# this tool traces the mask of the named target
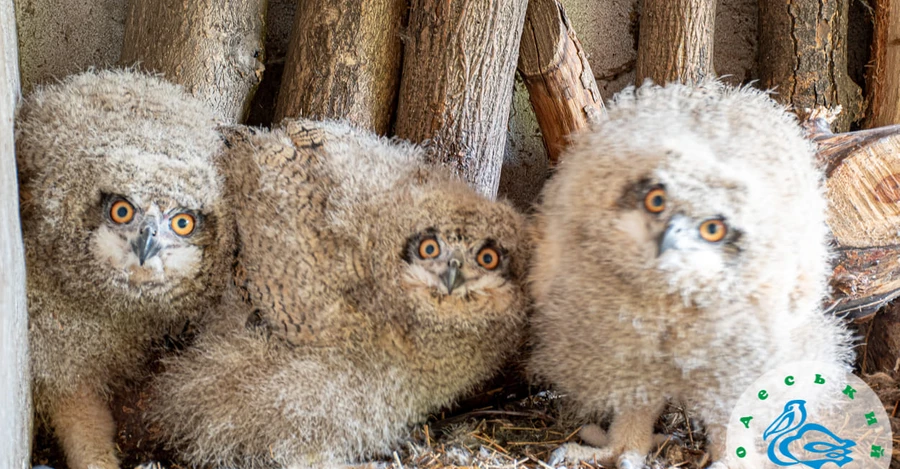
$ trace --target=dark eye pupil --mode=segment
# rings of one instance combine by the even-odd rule
[[[117,209],[116,213],[118,217],[123,218],[127,217],[128,213],[128,209],[126,207],[122,206]]]
[[[651,202],[654,207],[659,207],[663,205],[664,201],[662,196],[661,195],[657,195],[653,197]]]
[[[712,235],[715,235],[717,232],[718,228],[716,224],[712,223],[709,223],[707,227],[707,232]]]
[[[183,218],[182,218],[177,221],[177,223],[178,227],[184,229],[182,228],[186,228],[188,224],[187,220]]]
[[[431,255],[435,252],[435,248],[433,245],[429,245],[425,247],[425,250],[426,254]]]
[[[489,254],[484,254],[482,257],[482,259],[485,264],[491,264],[493,260],[493,256]]]

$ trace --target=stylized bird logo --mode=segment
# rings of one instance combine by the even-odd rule
[[[764,441],[773,437],[768,447],[768,458],[777,465],[782,466],[804,465],[815,469],[819,469],[829,463],[834,463],[837,467],[841,467],[853,460],[850,456],[852,447],[857,444],[853,441],[840,438],[822,425],[806,423],[807,413],[804,400],[792,400],[785,405],[783,413],[772,422],[763,434]],[[802,445],[802,449],[808,454],[806,459],[792,453],[791,445],[798,440],[807,439],[811,436],[815,437],[817,433],[821,434],[821,438]]]

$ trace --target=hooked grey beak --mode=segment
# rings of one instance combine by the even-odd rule
[[[462,263],[458,258],[454,258],[449,261],[448,269],[439,276],[448,290],[448,294],[452,293],[454,289],[455,289],[462,285],[466,280],[459,270],[462,264]]]
[[[158,227],[155,221],[146,221],[141,228],[139,236],[131,242],[132,249],[139,259],[140,266],[143,266],[146,260],[151,258],[159,252],[161,247],[156,236],[158,231]]]
[[[659,257],[666,251],[670,249],[678,249],[678,238],[680,237],[682,230],[681,215],[674,215],[669,221],[664,231],[660,237],[658,243],[657,257]]]

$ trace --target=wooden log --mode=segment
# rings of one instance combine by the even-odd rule
[[[900,371],[900,303],[895,302],[886,306],[869,321],[859,326],[858,333],[863,338],[858,355],[858,360],[862,373],[893,372]]]
[[[194,95],[208,102],[217,112],[224,122],[234,123],[241,122],[246,118],[250,102],[263,73],[264,46],[263,41],[266,0],[193,0],[186,2],[179,0],[131,0],[126,13],[125,36],[120,62],[123,66],[139,63],[141,68],[162,73],[170,80],[183,86]]]
[[[818,157],[825,168],[826,194],[829,200],[828,223],[831,229],[836,255],[831,283],[834,292],[826,306],[829,311],[845,314],[855,320],[865,320],[871,317],[881,306],[900,295],[900,202],[900,160],[895,157],[900,151],[900,125],[833,135],[828,129],[828,123],[817,117],[811,124],[811,136],[818,147]]]
[[[589,122],[599,120],[605,112],[599,90],[585,52],[572,27],[561,3],[557,0],[529,0],[519,52],[518,70],[526,86],[540,128],[551,166],[556,164],[567,143],[568,135],[587,126]]]
[[[12,0],[0,0],[0,467],[24,469],[30,467],[31,431],[31,402],[27,332],[24,247],[21,235],[18,188],[16,172],[14,137],[14,115],[19,93],[19,79],[15,16]]]
[[[784,104],[789,105],[800,111],[817,107],[834,108],[841,106],[844,110],[833,124],[835,132],[845,132],[862,116],[863,104],[860,87],[848,76],[847,45],[848,13],[850,0],[797,1],[789,2],[782,0],[759,0],[759,70],[762,87],[776,90],[775,98]]]
[[[900,0],[876,0],[875,5],[875,18],[870,63],[867,75],[867,89],[869,108],[864,125],[867,128],[872,128],[900,124]]]
[[[395,130],[397,136],[418,143],[427,143],[428,159],[448,165],[481,193],[491,197],[496,195],[507,136],[506,130],[512,98],[514,74],[527,4],[527,0],[480,0],[458,1],[434,0],[410,0]]]
[[[715,76],[713,61],[716,4],[716,0],[644,0],[641,14],[636,67],[636,83],[641,84],[647,77],[656,83],[662,84],[673,81],[695,82],[705,77]]]
[[[382,135],[388,134],[400,78],[400,30],[405,10],[405,0],[304,0],[298,4],[275,114],[276,122],[286,117],[331,118],[343,118]]]

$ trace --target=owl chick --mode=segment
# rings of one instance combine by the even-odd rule
[[[71,469],[119,467],[114,447],[115,426],[107,401],[109,390],[139,371],[153,337],[162,336],[168,327],[200,314],[222,293],[233,257],[233,225],[222,195],[224,186],[214,164],[222,144],[212,112],[179,88],[158,78],[127,71],[87,72],[36,91],[25,100],[18,114],[16,138],[28,280],[31,358],[34,398],[39,419],[55,432]]]
[[[547,188],[534,225],[535,252],[529,282],[537,304],[533,324],[535,350],[529,364],[535,374],[553,384],[588,418],[612,412],[609,434],[585,434],[582,439],[603,449],[572,444],[562,447],[553,459],[618,461],[619,467],[640,467],[651,446],[653,425],[667,400],[685,401],[707,426],[711,455],[720,467],[730,467],[725,451],[725,426],[740,395],[762,374],[792,360],[818,360],[845,369],[852,355],[849,335],[836,318],[824,316],[818,306],[826,293],[829,254],[826,242],[825,203],[811,145],[804,139],[794,119],[764,93],[750,88],[734,89],[712,80],[694,88],[676,84],[625,89],[614,101],[607,121],[577,137]]]
[[[422,155],[418,148],[381,139],[339,123],[289,122],[284,131],[229,138],[230,160],[243,169],[231,179],[242,189],[235,204],[241,240],[241,277],[250,304],[224,303],[220,323],[199,337],[195,348],[166,363],[166,372],[156,378],[153,419],[190,464],[247,467],[330,467],[389,452],[411,425],[492,375],[518,342],[526,300],[523,290],[524,250],[523,220],[509,205],[485,200],[466,185],[420,163]],[[263,244],[244,237],[251,233],[272,236]],[[241,324],[251,310],[256,319],[248,329]],[[255,217],[241,206],[246,203],[260,208]]]

